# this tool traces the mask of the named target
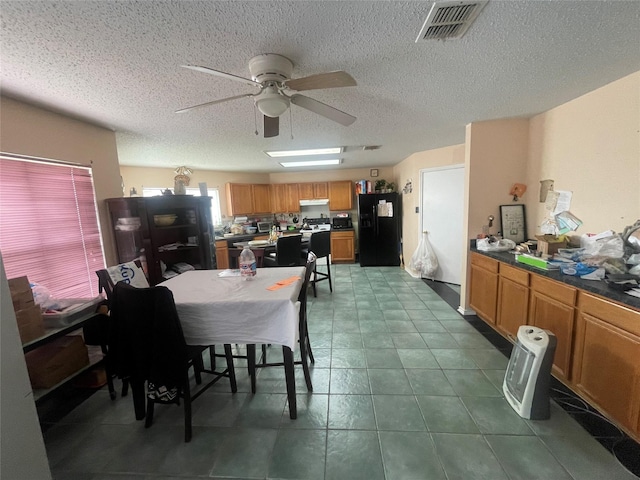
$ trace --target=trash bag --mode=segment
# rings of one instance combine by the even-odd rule
[[[476,248],[479,250],[484,251],[503,252],[513,250],[516,246],[515,242],[509,239],[498,239],[494,237],[476,239]]]
[[[427,238],[427,232],[423,232],[422,238],[416,250],[412,256],[407,271],[415,278],[424,278],[433,279],[438,266],[438,261],[432,247]]]

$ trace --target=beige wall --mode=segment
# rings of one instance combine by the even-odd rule
[[[104,235],[111,229],[103,199],[113,197],[122,196],[121,182],[116,145],[115,132],[39,108],[5,97],[0,97],[0,150],[4,152],[58,160],[93,166],[94,185],[103,235],[106,260],[108,265],[116,263],[115,248],[110,235]]]
[[[421,237],[419,230],[420,220],[420,213],[415,213],[415,208],[420,206],[420,171],[424,169],[464,163],[464,145],[455,145],[447,147],[416,153],[408,157],[393,168],[393,180],[398,186],[400,192],[408,181],[412,181],[412,192],[402,193],[401,197],[402,203],[402,247],[404,264],[408,265],[412,256],[416,249]]]
[[[544,205],[538,202],[540,180],[552,178],[555,182],[555,190],[566,190],[574,192],[570,211],[584,222],[576,234],[597,233],[609,229],[619,232],[640,218],[640,73],[639,71],[567,103],[531,118],[529,158],[527,169],[527,181],[530,191],[525,195],[530,232],[539,231],[539,226],[544,218]]]

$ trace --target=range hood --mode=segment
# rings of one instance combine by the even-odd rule
[[[324,205],[328,205],[329,201],[329,199],[312,199],[310,200],[299,200],[300,207],[301,206],[309,206]]]

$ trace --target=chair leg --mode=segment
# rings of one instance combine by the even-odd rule
[[[204,362],[202,356],[203,355],[200,355],[193,359],[194,375],[197,384],[201,384],[202,383],[201,372],[204,371]]]
[[[122,389],[121,396],[124,397],[128,395],[129,383],[128,377],[127,379],[126,377],[122,379]]]
[[[114,376],[111,368],[111,364],[108,352],[106,345],[101,345],[101,350],[103,355],[104,361],[104,366],[108,389],[111,400],[115,399],[117,395],[115,389],[113,379]]]
[[[314,297],[317,297],[316,287],[317,277],[317,272],[316,268],[317,266],[317,262],[315,266],[314,264],[314,271],[313,273],[314,277],[311,283],[312,283]]]
[[[188,372],[186,372],[184,380],[185,384],[183,388],[185,425],[185,442],[190,442],[192,435],[192,411],[190,389]]]
[[[307,336],[304,319],[300,324],[300,339],[299,343],[300,347],[301,360],[305,381],[308,391],[312,392],[313,390],[308,363]]]
[[[297,419],[297,408],[295,384],[293,353],[289,347],[283,346],[283,352],[285,373],[287,390],[287,397],[289,404],[290,419]]]
[[[149,428],[152,425],[154,412],[154,407],[155,403],[152,399],[147,399],[147,406],[145,420],[145,428]]]
[[[262,344],[262,363],[267,363],[267,346],[266,344]]]
[[[330,259],[330,255],[327,255],[326,260],[327,258],[327,267],[328,271],[327,275],[329,282],[330,288],[330,292],[332,292],[332,283],[331,272]]]
[[[210,362],[211,370],[214,371],[216,370],[216,365],[215,346],[210,346],[209,348],[210,358]]]
[[[256,392],[256,362],[255,353],[256,351],[255,344],[249,344],[246,346],[247,352],[247,359],[251,384],[251,392],[255,394]]]
[[[231,389],[232,393],[237,393],[237,384],[233,359],[232,349],[230,344],[225,344],[224,346],[227,365],[228,374],[229,376]]]

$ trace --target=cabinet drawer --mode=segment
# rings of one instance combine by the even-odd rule
[[[471,264],[487,270],[494,273],[498,273],[499,267],[499,263],[498,261],[485,256],[479,254],[473,253],[471,256]]]
[[[576,301],[577,290],[573,287],[548,279],[539,275],[532,275],[530,286],[532,290],[543,294],[564,304],[574,306]]]
[[[518,284],[522,285],[526,287],[529,285],[529,273],[521,269],[515,268],[511,266],[504,263],[500,263],[500,276],[509,279]]]
[[[603,320],[610,324],[615,326],[635,335],[640,336],[640,312],[611,302],[594,296],[581,291],[578,297],[578,307],[581,312],[588,314]]]

